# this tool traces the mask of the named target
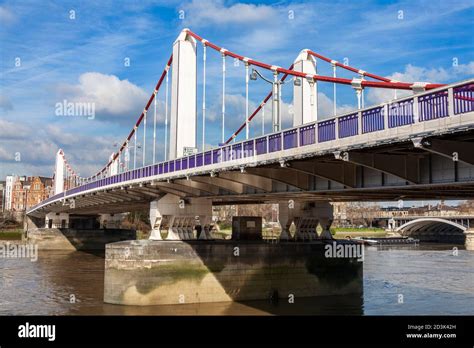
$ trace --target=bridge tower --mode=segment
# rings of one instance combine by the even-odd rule
[[[59,149],[56,154],[55,168],[54,187],[54,193],[56,194],[60,193],[64,191],[64,181],[65,177],[64,173],[65,165],[63,150]]]
[[[113,161],[112,162],[109,169],[109,175],[115,175],[119,173],[119,156],[114,160],[115,153],[112,153],[109,159],[109,161]]]
[[[196,147],[196,128],[197,116],[196,112],[197,84],[197,59],[196,40],[188,34],[187,29],[184,29],[180,34],[174,43],[173,48],[172,76],[171,99],[170,139],[169,159],[182,158],[185,147]]]
[[[318,120],[317,84],[312,78],[301,79],[301,85],[294,85],[293,102],[293,126],[296,126]],[[317,73],[316,62],[315,58],[309,54],[307,49],[303,49],[294,61],[294,70],[296,71],[305,73],[309,75],[314,75]]]

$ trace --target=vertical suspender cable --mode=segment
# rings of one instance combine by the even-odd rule
[[[221,139],[222,145],[225,141],[225,91],[225,87],[226,61],[225,62],[226,58],[224,51],[221,50],[222,54],[222,134]]]
[[[153,164],[155,164],[156,160],[156,131],[157,113],[157,90],[155,90],[154,95],[154,120],[153,139]]]
[[[147,110],[144,110],[144,123],[143,140],[143,146],[142,155],[143,153],[142,163],[143,167],[145,166],[146,150],[146,134],[147,116]]]
[[[265,103],[263,103],[262,110],[262,137],[265,133]]]
[[[363,105],[365,105],[364,98],[364,88],[362,88],[361,93],[361,104],[362,108],[366,107]],[[360,74],[361,81],[362,80],[364,79],[364,74]]]
[[[203,41],[203,83],[202,110],[202,151],[206,150],[205,149],[205,133],[206,113],[206,45],[204,39]]]
[[[169,71],[169,67],[166,72],[166,82],[165,101],[165,162],[168,158],[168,105],[169,83],[168,79]]]
[[[245,76],[246,92],[246,111],[245,109],[246,115],[245,113],[246,121],[246,140],[250,139],[249,138],[249,65],[247,61],[245,64],[245,70],[246,78]]]
[[[336,92],[337,84],[335,83],[333,83],[333,114],[335,117],[337,113],[337,109]],[[335,63],[332,63],[333,71],[333,77],[336,78],[336,69],[337,67]]]
[[[135,127],[134,134],[134,167],[133,167],[135,171],[136,167],[136,158],[137,154],[136,156],[137,150],[137,129],[139,128]]]

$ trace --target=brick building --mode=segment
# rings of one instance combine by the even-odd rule
[[[30,177],[26,177],[16,177],[16,179],[13,183],[12,194],[11,210],[16,211],[23,211],[37,204],[43,200],[49,197],[52,191],[52,179],[50,178],[36,176]]]

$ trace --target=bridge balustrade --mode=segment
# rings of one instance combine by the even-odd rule
[[[256,151],[257,155],[267,154],[267,136],[264,136],[264,137],[256,139]]]
[[[319,142],[323,142],[327,141],[334,140],[336,139],[335,128],[335,119],[333,119],[324,121],[318,123],[318,140]]]
[[[368,133],[378,131],[384,129],[384,107],[377,107],[368,110],[362,111],[362,133]]]
[[[338,136],[339,138],[343,138],[353,136],[358,134],[358,122],[359,120],[358,113],[354,113],[349,115],[339,117],[338,120],[338,132],[339,132]]]
[[[310,145],[315,143],[315,128],[316,124],[312,124],[303,126],[300,129],[300,146]]]
[[[388,117],[388,127],[391,128],[412,124],[414,123],[414,116],[413,107],[414,99],[389,104]]]
[[[281,149],[281,133],[276,133],[278,134],[272,134],[268,136],[268,150],[269,152],[273,152],[280,151]]]
[[[448,116],[448,91],[442,91],[421,96],[418,98],[420,117],[420,121],[424,121],[431,120]]]
[[[252,140],[244,142],[244,156],[247,157],[252,157],[254,154],[254,140]]]
[[[283,134],[283,146],[285,150],[287,149],[294,148],[298,146],[298,129],[289,129],[291,130],[284,131]]]
[[[472,83],[459,86],[453,88],[454,104],[454,113],[455,115],[474,111],[474,84]]]

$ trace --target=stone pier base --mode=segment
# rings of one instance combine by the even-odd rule
[[[474,230],[472,229],[470,229],[464,232],[465,238],[465,246],[466,250],[474,250]]]
[[[157,305],[266,299],[278,297],[285,300],[325,295],[342,295],[362,292],[362,262],[354,258],[325,258],[325,242],[319,241],[270,244],[264,242],[198,241],[161,241],[141,240],[113,243],[106,246],[104,301],[108,303],[127,305]]]
[[[106,244],[125,240],[136,239],[136,231],[132,230],[118,229],[103,229],[89,230],[50,228],[37,228],[27,230],[27,240],[29,243],[36,244],[40,250],[105,250]]]

